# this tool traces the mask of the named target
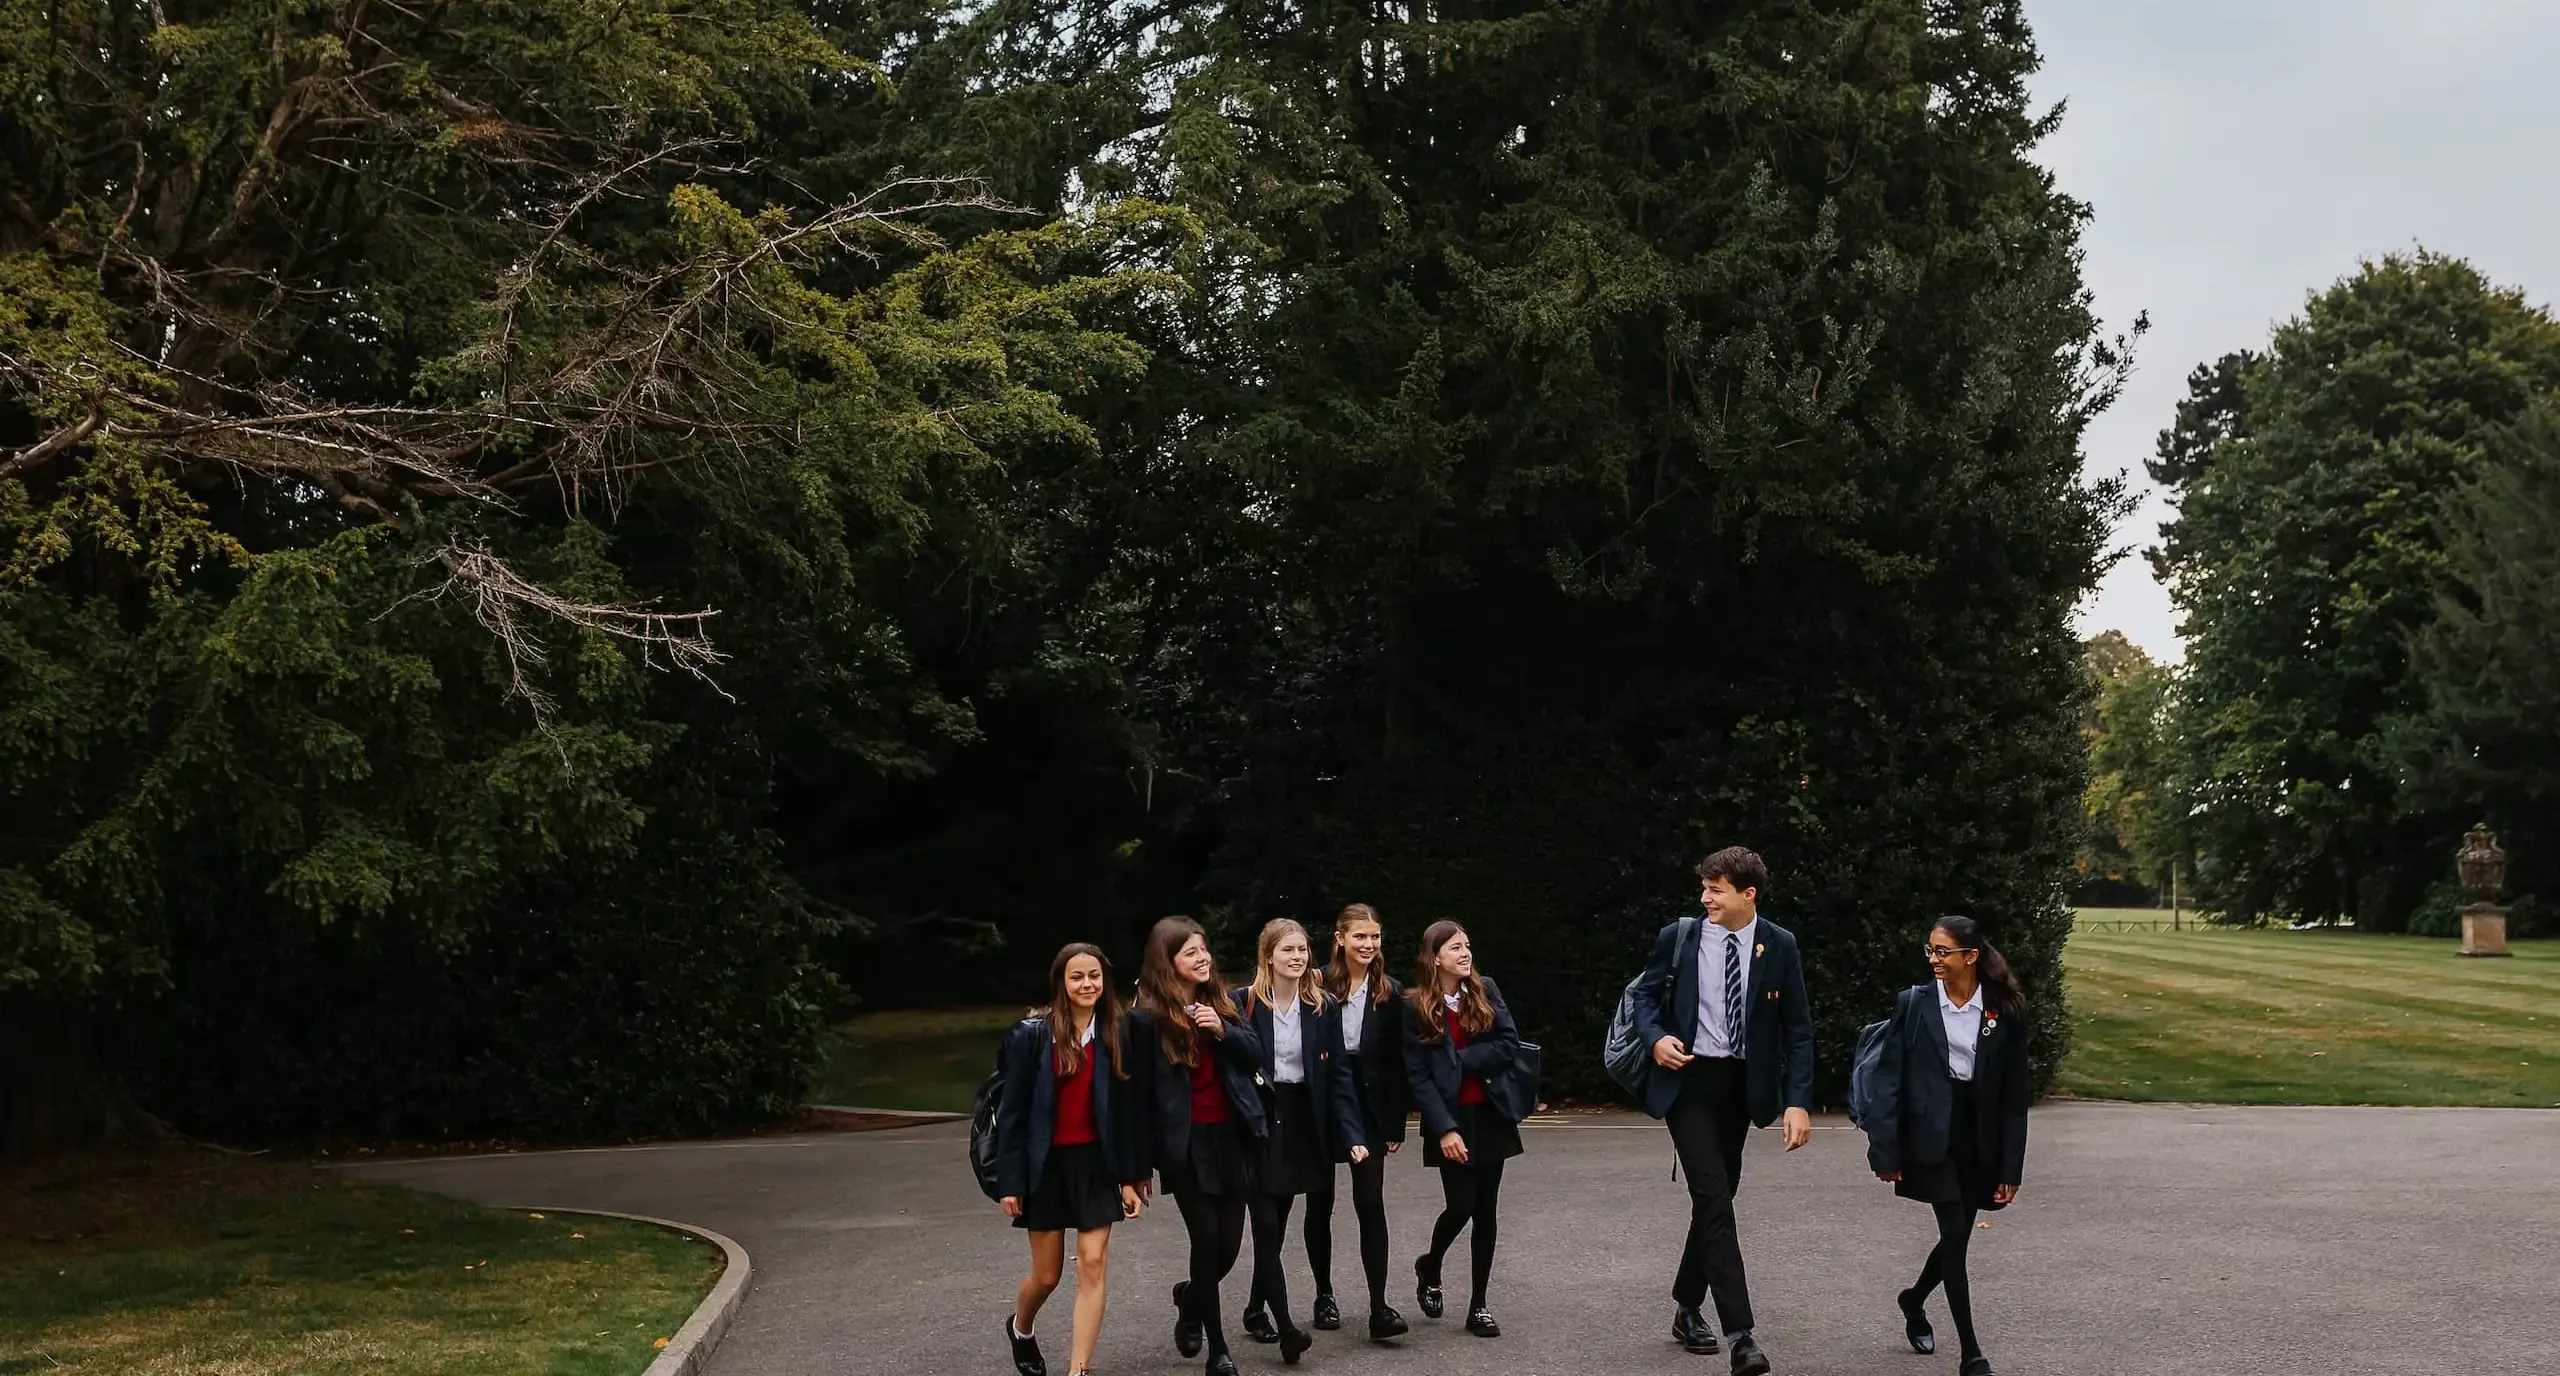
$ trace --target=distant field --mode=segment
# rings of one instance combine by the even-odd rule
[[[2079,1096],[2150,1101],[2560,1107],[2560,943],[2521,942],[2510,960],[2462,958],[2451,940],[2332,931],[2198,930],[2116,931],[2112,923],[2154,915],[2142,910],[2087,910],[2065,951],[2075,1042],[2058,1087]]]
[[[1024,1015],[1021,1005],[997,1007],[891,1011],[863,1014],[829,1029],[822,1063],[810,1091],[810,1102],[823,1105],[967,1113],[978,1085],[993,1069],[1001,1033]]]

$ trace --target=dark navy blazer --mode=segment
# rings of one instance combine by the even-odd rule
[[[1776,1121],[1784,1108],[1812,1109],[1814,1041],[1799,949],[1792,933],[1762,917],[1757,922],[1746,997],[1744,1053],[1748,1113],[1755,1124],[1765,1127]],[[1639,1035],[1648,1049],[1666,1035],[1676,1037],[1684,1049],[1695,1046],[1700,944],[1708,934],[1721,942],[1724,929],[1703,917],[1663,926],[1635,993]],[[1647,1060],[1650,1071],[1641,1104],[1652,1117],[1666,1117],[1677,1095],[1678,1079]]]
[[[1022,1019],[1006,1035],[1000,1051],[1002,1086],[996,1117],[997,1173],[1000,1195],[1026,1198],[1038,1187],[1050,1155],[1055,1121],[1057,1083],[1052,1035],[1045,1015]],[[1095,1040],[1087,1049],[1095,1057],[1091,1085],[1095,1123],[1102,1153],[1113,1181],[1133,1184],[1146,1180],[1141,1083],[1116,1076],[1098,1030]],[[1120,1031],[1124,1062],[1134,1075],[1141,1060],[1130,1020],[1124,1016]]]
[[[1153,1131],[1143,1135],[1150,1153],[1151,1169],[1179,1169],[1189,1164],[1191,1126],[1190,1069],[1167,1059],[1152,1014],[1140,1009],[1131,1013],[1131,1034],[1140,1050],[1141,1074],[1149,1083],[1146,1101],[1152,1107]],[[1213,1056],[1235,1120],[1257,1139],[1267,1136],[1267,1123],[1260,1094],[1260,1083],[1267,1078],[1261,1069],[1263,1050],[1249,1023],[1226,1020],[1223,1040],[1197,1034]]]
[[[1320,1010],[1301,1009],[1300,1028],[1306,1080],[1314,1106],[1315,1127],[1323,1162],[1347,1161],[1350,1146],[1367,1142],[1354,1082],[1341,1041],[1341,1005],[1322,993]],[[1247,1014],[1261,1047],[1260,1067],[1265,1081],[1277,1083],[1273,1009],[1245,987],[1234,990],[1230,996]]]
[[[1406,1025],[1401,1009],[1405,1003],[1403,985],[1389,977],[1386,1002],[1371,1001],[1363,1005],[1361,1047],[1347,1053],[1359,1102],[1364,1111],[1363,1131],[1374,1125],[1379,1135],[1365,1143],[1374,1152],[1382,1151],[1387,1142],[1403,1142],[1412,1101],[1403,1043]],[[1345,1021],[1349,1018],[1350,1006],[1346,1000],[1342,1005]]]
[[[1948,1068],[1949,1045],[1935,982],[1904,990],[1888,1027],[1879,1097],[1866,1116],[1871,1168],[1881,1173],[1945,1161],[1950,1147],[1954,1082]],[[1997,1184],[2022,1185],[2031,1083],[2023,1018],[1994,1016],[1987,1007],[1977,1042],[1973,1081],[1976,1097],[1976,1159],[1997,1173]]]
[[[1421,1038],[1420,1014],[1410,997],[1402,1000],[1403,1039],[1409,1085],[1428,1140],[1452,1131],[1464,1133],[1457,1116],[1465,1076],[1472,1075],[1488,1086],[1513,1068],[1520,1044],[1517,1027],[1493,980],[1477,976],[1494,1010],[1494,1024],[1459,1051],[1446,1038],[1428,1045]],[[1490,1106],[1502,1111],[1502,1096],[1488,1094]]]

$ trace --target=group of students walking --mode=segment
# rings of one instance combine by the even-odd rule
[[[1294,1365],[1315,1341],[1296,1321],[1281,1260],[1288,1222],[1302,1196],[1307,1254],[1317,1285],[1307,1322],[1318,1331],[1342,1326],[1332,1283],[1332,1223],[1339,1170],[1349,1170],[1373,1341],[1411,1331],[1387,1298],[1390,1258],[1383,1171],[1418,1113],[1424,1162],[1438,1171],[1445,1203],[1413,1268],[1416,1304],[1426,1318],[1443,1317],[1442,1262],[1460,1232],[1471,1231],[1466,1331],[1490,1339],[1502,1332],[1487,1303],[1505,1162],[1523,1152],[1519,1123],[1535,1103],[1534,1071],[1497,985],[1476,970],[1466,929],[1445,919],[1427,928],[1410,988],[1385,974],[1377,911],[1353,904],[1337,919],[1329,962],[1318,968],[1307,931],[1288,918],[1264,926],[1251,979],[1227,986],[1197,922],[1167,917],[1150,932],[1132,1006],[1125,1004],[1101,950],[1079,942],[1052,962],[1049,1004],[1006,1034],[994,1124],[995,1185],[1004,1212],[1030,1236],[1031,1265],[1004,1326],[1018,1376],[1048,1376],[1033,1323],[1063,1278],[1066,1233],[1076,1233],[1077,1284],[1068,1376],[1089,1373],[1103,1317],[1111,1226],[1145,1212],[1159,1176],[1188,1234],[1188,1277],[1173,1288],[1175,1349],[1216,1376],[1236,1373],[1219,1298],[1251,1226],[1255,1254],[1241,1329]],[[1810,1140],[1813,1044],[1802,966],[1794,935],[1757,915],[1768,872],[1758,855],[1735,846],[1699,864],[1704,917],[1666,925],[1627,999],[1649,1059],[1638,1098],[1668,1129],[1692,1202],[1687,1239],[1673,1282],[1673,1339],[1692,1353],[1727,1353],[1735,1376],[1767,1376],[1773,1365],[1758,1343],[1732,1205],[1749,1127],[1780,1125],[1789,1152]],[[1931,927],[1926,952],[1935,980],[1904,992],[1880,1033],[1862,1113],[1875,1175],[1935,1210],[1940,1234],[1914,1285],[1896,1296],[1908,1344],[1919,1354],[1936,1350],[1924,1304],[1941,1285],[1962,1346],[1960,1376],[1991,1376],[1973,1326],[1965,1253],[1978,1215],[2015,1199],[2023,1169],[2028,1091],[2022,991],[1975,922],[1950,916]]]

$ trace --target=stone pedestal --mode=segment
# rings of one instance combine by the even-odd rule
[[[2507,911],[2504,907],[2490,904],[2471,904],[2461,911],[2460,954],[2467,956],[2510,956],[2506,934]]]

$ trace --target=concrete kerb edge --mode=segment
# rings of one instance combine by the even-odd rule
[[[841,1105],[811,1104],[806,1106],[810,1112],[852,1114],[901,1120],[913,1125],[925,1125],[964,1120],[970,1115],[943,1111],[900,1110]]]
[[[749,1255],[738,1242],[719,1232],[668,1219],[597,1209],[506,1206],[514,1211],[610,1218],[652,1225],[697,1237],[719,1246],[725,1255],[724,1270],[714,1287],[644,1372],[644,1376],[698,1376],[707,1360],[721,1342],[747,1292],[753,1274]]]

